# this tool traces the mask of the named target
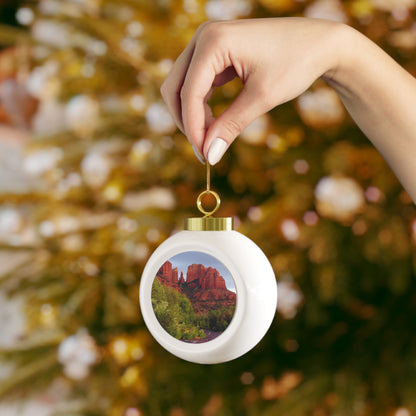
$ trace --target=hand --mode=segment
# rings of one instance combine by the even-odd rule
[[[201,25],[186,48],[177,60],[161,88],[161,92],[176,123],[192,144],[195,152],[202,162],[204,157],[213,165],[219,161],[228,147],[240,132],[259,116],[275,107],[300,95],[318,78],[336,67],[340,38],[335,35],[344,26],[334,22],[315,19],[295,18],[277,18],[216,22],[208,22]],[[238,98],[215,120],[207,102],[214,88],[230,81],[236,76],[240,78],[244,86]]]
[[[416,162],[416,134],[414,110],[416,106],[416,79],[403,69],[379,47],[357,31],[344,24],[317,19],[297,18],[278,18],[215,22],[208,22],[199,27],[189,44],[177,60],[161,88],[161,92],[178,126],[191,142],[197,155],[202,162],[205,157],[212,166],[219,161],[228,147],[239,133],[257,117],[278,105],[296,97],[307,89],[317,78],[322,77],[335,89],[351,116],[384,157],[414,201],[416,201]],[[228,82],[236,76],[240,78],[244,86],[237,98],[218,118],[214,118],[207,102],[214,88]]]

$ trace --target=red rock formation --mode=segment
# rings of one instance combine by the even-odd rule
[[[172,269],[172,262],[166,261],[158,271],[157,276],[161,282],[165,285],[173,288],[181,293],[185,294],[190,300],[196,313],[204,313],[213,310],[236,305],[236,294],[227,289],[224,279],[215,268],[211,267],[206,268],[201,264],[191,264],[187,270],[186,281],[182,271],[178,280],[178,268]]]
[[[178,282],[178,269],[176,268],[172,270],[171,280],[169,280],[173,283],[177,284]]]
[[[157,274],[157,276],[164,280],[171,281],[172,271],[172,263],[168,261],[166,261],[160,268]]]
[[[162,283],[166,286],[172,287],[176,290],[180,291],[178,284],[178,269],[176,268],[172,269],[172,263],[168,261],[166,261],[161,267],[157,273],[157,276]]]
[[[187,276],[186,281],[188,284],[194,281],[199,279],[205,275],[206,269],[202,264],[193,264],[188,267],[187,272]]]
[[[225,281],[223,277],[219,275],[219,272],[215,269],[211,267],[207,268],[209,269],[205,269],[205,272],[203,276],[199,279],[201,289],[205,290],[208,289],[227,289],[225,283]]]

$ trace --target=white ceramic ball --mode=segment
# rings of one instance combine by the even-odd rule
[[[244,235],[236,231],[181,231],[166,240],[157,248],[148,261],[143,272],[140,285],[140,301],[142,316],[150,332],[160,345],[179,358],[196,363],[209,364],[225,362],[239,357],[254,347],[264,336],[271,324],[275,314],[277,301],[277,287],[274,272],[266,256],[256,244]],[[188,343],[177,339],[166,332],[157,319],[152,307],[151,295],[153,282],[158,271],[163,264],[175,255],[190,251],[204,253],[214,257],[227,268],[234,280],[237,296],[237,301],[234,315],[229,325],[223,333],[213,340],[198,344]]]

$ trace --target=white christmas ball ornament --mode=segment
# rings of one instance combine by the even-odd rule
[[[201,218],[190,218],[185,221],[185,230],[173,235],[160,245],[152,255],[145,267],[140,284],[140,300],[142,315],[150,331],[156,340],[167,350],[178,357],[191,362],[206,364],[225,362],[237,358],[252,349],[262,338],[268,329],[275,315],[277,299],[277,287],[273,270],[266,256],[256,244],[239,232],[232,230],[232,218],[215,218],[207,216]]]

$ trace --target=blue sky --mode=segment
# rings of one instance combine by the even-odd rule
[[[218,270],[219,274],[225,279],[226,286],[230,291],[236,292],[235,285],[234,281],[230,273],[226,267],[219,261],[214,257],[205,253],[194,251],[188,251],[175,255],[168,260],[172,263],[173,268],[178,267],[178,276],[179,278],[182,271],[186,280],[186,273],[189,265],[194,264],[201,264],[207,267],[212,267]]]

